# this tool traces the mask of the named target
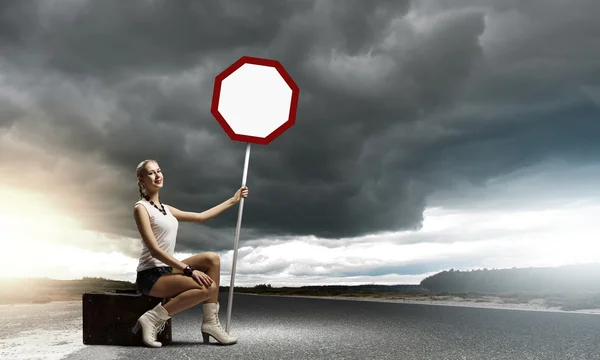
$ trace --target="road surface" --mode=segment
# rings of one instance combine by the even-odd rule
[[[235,293],[230,331],[239,337],[239,343],[231,346],[218,346],[213,338],[208,346],[202,343],[200,331],[202,306],[184,311],[173,318],[173,344],[162,348],[102,346],[86,346],[82,344],[81,309],[79,303],[11,306],[1,306],[0,315],[12,322],[0,324],[0,359],[138,359],[142,360],[161,359],[371,359],[502,360],[565,360],[569,359],[586,360],[600,359],[600,315],[495,309],[306,298],[263,296]],[[225,327],[227,307],[227,293],[222,293],[220,317]],[[42,311],[32,311],[37,306],[53,307]],[[29,328],[29,333],[23,332],[18,339],[15,334]],[[17,350],[15,346],[29,346]],[[30,356],[25,356],[24,348]]]

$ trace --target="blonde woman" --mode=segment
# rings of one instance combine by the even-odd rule
[[[173,257],[179,221],[202,223],[220,214],[240,201],[242,197],[248,197],[248,187],[242,187],[229,199],[206,211],[199,213],[183,211],[172,206],[161,203],[159,199],[159,191],[164,185],[164,176],[156,160],[145,160],[138,165],[136,172],[140,196],[134,207],[134,218],[142,239],[142,250],[137,269],[136,285],[143,294],[158,298],[173,298],[164,305],[160,304],[143,314],[138,320],[133,330],[136,334],[141,328],[144,342],[149,347],[159,347],[163,345],[157,341],[157,334],[164,329],[165,322],[178,313],[203,302],[203,320],[201,328],[204,343],[208,343],[210,335],[220,343],[227,345],[237,343],[237,338],[226,333],[219,322],[219,305],[218,300],[220,280],[220,256],[213,252],[204,252],[180,261]]]

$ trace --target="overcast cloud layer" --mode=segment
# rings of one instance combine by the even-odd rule
[[[138,238],[131,214],[138,196],[134,170],[141,159],[157,158],[166,176],[160,200],[184,210],[202,211],[229,198],[240,187],[245,144],[232,142],[209,112],[214,76],[243,55],[278,59],[302,89],[296,125],[268,146],[252,146],[248,183],[252,196],[245,205],[242,242],[274,236],[313,236],[332,239],[358,237],[373,233],[420,228],[425,208],[450,202],[455,206],[470,202],[479,187],[491,184],[510,175],[555,163],[554,173],[568,173],[572,167],[598,163],[600,127],[600,41],[600,2],[589,0],[559,1],[555,0],[321,1],[9,1],[0,1],[0,167],[3,185],[47,192],[57,208],[80,218],[88,229]],[[231,210],[204,226],[180,225],[179,252],[230,249],[237,211]],[[543,186],[532,188],[531,196],[543,194]],[[121,245],[126,254],[130,244]]]

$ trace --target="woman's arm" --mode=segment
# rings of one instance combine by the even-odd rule
[[[248,194],[248,190],[246,186],[239,189],[233,196],[220,204],[210,209],[200,213],[185,211],[180,210],[170,205],[166,205],[177,220],[185,222],[197,222],[202,223],[207,221],[217,216],[222,213],[226,210],[240,202],[241,198],[242,197],[246,198]]]
[[[195,222],[202,223],[207,221],[215,217],[236,204],[233,198],[231,198],[210,209],[200,213],[195,212],[183,211],[169,205],[166,205],[177,220],[185,222]]]
[[[136,224],[143,240],[153,257],[169,265],[175,269],[182,271],[186,268],[188,264],[183,263],[170,255],[159,247],[151,229],[151,226],[149,216],[145,208],[140,203],[134,207],[134,216]]]

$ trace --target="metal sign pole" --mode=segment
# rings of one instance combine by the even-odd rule
[[[229,328],[231,316],[233,296],[236,268],[238,248],[239,237],[240,233],[243,209],[244,201],[245,199],[242,197],[239,204],[239,207],[237,223],[235,235],[234,250],[234,254],[232,263],[231,278],[229,293],[227,315],[226,328],[226,332],[229,333]],[[246,150],[242,181],[242,187],[246,185],[249,161],[251,143],[247,143]]]

